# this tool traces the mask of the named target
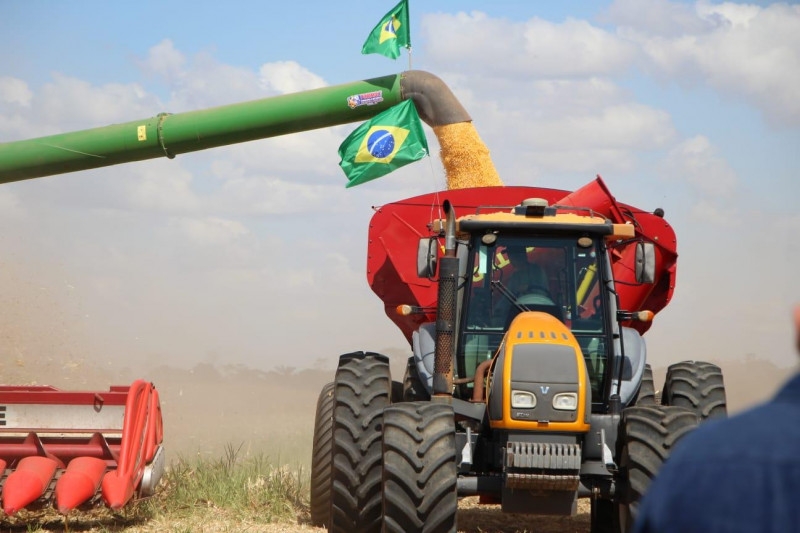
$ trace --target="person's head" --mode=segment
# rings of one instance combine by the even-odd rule
[[[518,267],[527,263],[527,252],[525,248],[520,246],[511,246],[506,248],[506,253],[512,265],[514,265]]]

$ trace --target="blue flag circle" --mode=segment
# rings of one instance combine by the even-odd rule
[[[395,143],[395,139],[391,132],[384,130],[376,130],[367,138],[367,149],[370,155],[376,158],[383,158],[388,156],[394,151]]]

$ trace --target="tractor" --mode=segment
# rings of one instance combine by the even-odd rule
[[[671,299],[675,275],[675,235],[659,209],[649,213],[615,201],[600,177],[575,192],[529,187],[482,187],[442,191],[382,206],[373,216],[369,232],[368,277],[371,287],[384,300],[387,314],[408,337],[411,352],[402,381],[391,381],[388,357],[364,350],[340,356],[334,380],[322,388],[317,405],[312,464],[311,521],[332,531],[455,532],[459,497],[478,496],[481,503],[499,503],[504,512],[555,515],[575,515],[578,497],[590,499],[592,532],[628,532],[636,516],[638,503],[665,458],[679,439],[705,419],[727,415],[721,369],[710,363],[687,361],[670,365],[658,402],[643,337],[654,315]]]

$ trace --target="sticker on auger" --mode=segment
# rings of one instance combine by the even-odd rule
[[[383,101],[382,90],[348,96],[347,101],[348,106],[352,109],[364,105],[374,105]]]

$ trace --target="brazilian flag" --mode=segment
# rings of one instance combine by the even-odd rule
[[[400,47],[410,47],[410,33],[408,0],[403,0],[382,18],[380,23],[374,28],[366,40],[362,48],[362,54],[378,53],[395,60],[400,56]]]
[[[341,144],[338,152],[341,158],[340,165],[349,181],[347,188],[358,185],[385,175],[396,169],[422,158],[429,153],[427,141],[420,119],[412,100],[406,100],[381,113],[352,132]]]

